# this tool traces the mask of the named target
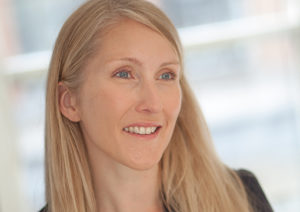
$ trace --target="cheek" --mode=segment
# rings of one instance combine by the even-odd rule
[[[91,118],[95,118],[103,120],[102,122],[104,122],[108,124],[112,122],[118,121],[115,119],[120,119],[127,109],[127,108],[129,104],[128,95],[124,95],[120,90],[121,89],[115,89],[111,87],[100,88],[96,95],[86,102],[86,112],[90,113]]]
[[[129,96],[122,93],[119,89],[115,89],[111,86],[107,85],[100,88],[98,87],[94,93],[92,90],[83,97],[82,102],[84,102],[82,106],[82,119],[81,123],[84,136],[87,143],[91,143],[96,144],[97,147],[103,151],[113,155],[121,150],[117,150],[120,146],[118,143],[120,139],[118,138],[120,129],[122,128],[120,121],[130,106],[129,103]]]
[[[101,90],[94,88],[96,87],[89,86],[84,89],[81,93],[79,101],[80,104],[79,107],[81,122],[81,124],[88,133],[89,134],[94,134],[97,129],[102,129],[104,126],[104,119],[103,115],[106,110],[110,108],[105,105],[105,101],[102,100],[106,97],[104,96]]]
[[[176,120],[180,111],[181,108],[182,94],[180,86],[177,87],[173,89],[171,89],[166,93],[168,94],[164,94],[162,98],[165,111],[168,114],[169,118],[175,119]]]

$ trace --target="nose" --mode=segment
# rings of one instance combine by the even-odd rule
[[[161,95],[159,89],[155,83],[147,82],[143,82],[139,88],[138,95],[138,103],[136,107],[136,111],[146,113],[157,113],[161,112],[163,107],[162,102]]]

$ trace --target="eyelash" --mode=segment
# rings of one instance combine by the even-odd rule
[[[131,71],[125,70],[120,70],[122,71],[117,71],[114,75],[113,73],[113,77],[117,77],[121,79],[125,79],[128,80],[132,78],[133,78],[132,75]],[[169,72],[165,72],[160,75],[161,76],[164,74],[170,74],[171,76],[171,78],[169,79],[161,79],[167,81],[175,80],[177,76],[174,72],[170,71]],[[123,72],[124,72],[125,72],[129,74],[130,76],[130,78],[126,78],[118,76],[117,75]]]

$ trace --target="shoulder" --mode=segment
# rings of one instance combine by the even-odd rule
[[[38,211],[39,212],[48,212],[48,205],[46,204],[43,208]]]
[[[258,181],[254,174],[247,170],[241,169],[240,170],[236,170],[236,172],[240,178],[245,188],[246,192],[248,196],[248,199],[255,212],[272,212],[273,210],[267,198]]]

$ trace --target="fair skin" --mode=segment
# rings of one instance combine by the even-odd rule
[[[170,141],[181,106],[181,90],[179,82],[180,68],[178,57],[168,40],[146,26],[131,20],[123,20],[117,26],[112,28],[101,37],[101,44],[95,56],[90,59],[84,70],[85,78],[77,94],[71,93],[62,82],[59,83],[60,101],[60,109],[63,114],[72,121],[80,123],[88,152],[98,209],[99,212],[158,212],[163,211],[162,203],[160,199],[159,162]]]

